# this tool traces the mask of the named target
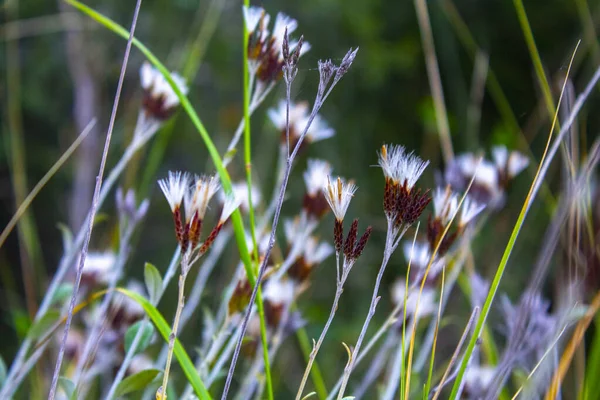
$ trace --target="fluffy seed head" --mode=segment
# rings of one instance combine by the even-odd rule
[[[327,161],[312,159],[308,159],[308,167],[303,176],[308,194],[313,197],[323,190],[332,171],[331,165]]]
[[[522,154],[516,151],[510,151],[504,146],[496,146],[492,148],[492,156],[498,169],[501,174],[506,174],[506,179],[512,179],[526,168],[529,164],[529,159]]]
[[[189,222],[193,218],[203,219],[206,213],[208,207],[208,203],[220,187],[218,180],[215,176],[203,176],[197,177],[193,189],[189,191],[187,196],[184,197],[186,212],[186,222]]]
[[[480,204],[475,201],[468,196],[464,200],[462,205],[461,212],[459,220],[459,226],[465,226],[471,222],[479,213],[485,209],[485,204]]]
[[[440,188],[437,188],[434,194],[433,198],[434,212],[435,217],[440,219],[440,220],[444,226],[448,224],[451,218],[456,214],[458,207],[459,200],[458,195],[454,193],[448,188],[444,189]]]
[[[188,190],[191,178],[189,174],[178,171],[169,171],[168,178],[159,180],[158,183],[168,202],[172,212],[175,212],[180,206]]]
[[[340,177],[332,184],[328,176],[328,181],[324,190],[326,199],[328,202],[337,220],[342,221],[346,213],[351,200],[357,189],[356,185],[351,182],[344,182]]]
[[[379,163],[387,180],[391,180],[396,185],[402,185],[406,183],[407,189],[410,191],[428,165],[430,161],[424,161],[413,153],[407,154],[403,146],[395,145],[383,145],[379,155]]]
[[[163,120],[168,118],[179,104],[179,98],[169,83],[162,74],[162,73],[145,61],[140,69],[140,77],[141,85],[145,92],[143,105],[147,113],[158,119]],[[188,93],[189,89],[184,78],[172,71],[171,77],[178,89],[185,95]]]

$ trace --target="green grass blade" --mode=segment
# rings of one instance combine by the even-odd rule
[[[210,400],[211,397],[196,370],[194,365],[178,339],[175,342],[174,353],[186,377],[192,386],[195,392],[201,400]],[[123,288],[117,288],[116,290],[137,302],[145,311],[167,344],[169,341],[169,337],[171,332],[171,328],[157,309],[145,298],[139,294]]]
[[[207,131],[188,99],[180,90],[173,80],[169,71],[147,47],[136,38],[134,38],[133,43],[165,78],[169,83],[177,96],[183,108],[198,131],[203,140],[212,159],[216,170],[220,177],[223,188],[228,193],[232,192],[231,180],[219,154]],[[244,266],[246,274],[252,286],[256,283],[255,272],[253,268],[246,242],[245,233],[241,214],[239,208],[232,214],[231,219],[240,256]],[[66,2],[125,39],[130,35],[127,30],[113,21],[76,0],[65,0]],[[261,340],[266,343],[266,327],[264,310],[262,298],[262,291],[259,289],[257,293],[256,302],[259,314],[261,329]]]
[[[556,110],[548,80],[544,71],[542,63],[529,22],[522,0],[513,0],[513,1],[517,14],[525,39],[529,52],[533,62],[538,82],[542,91],[549,117],[555,114]]]

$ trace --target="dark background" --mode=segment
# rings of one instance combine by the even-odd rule
[[[21,247],[15,231],[0,250],[2,357],[10,361],[28,321],[23,289],[22,266],[27,264],[40,300],[47,277],[52,274],[63,250],[57,223],[78,227],[89,202],[126,42],[74,10],[60,3],[25,0],[0,4],[0,98],[2,139],[0,143],[0,222],[3,227],[15,211],[14,151],[11,147],[11,130],[23,140],[26,187],[30,190],[77,136],[87,112],[99,119],[96,137],[87,139],[82,150],[66,164],[37,197],[32,206],[33,253]],[[298,19],[300,32],[313,47],[301,60],[293,98],[312,101],[318,81],[317,60],[329,58],[338,63],[349,47],[361,47],[356,61],[323,108],[321,114],[337,132],[335,138],[310,146],[298,160],[291,180],[290,197],[282,212],[289,217],[297,213],[303,188],[302,173],[307,157],[324,158],[334,165],[334,173],[353,178],[360,187],[348,213],[376,229],[365,255],[352,272],[334,324],[319,360],[329,383],[340,373],[346,355],[339,342],[353,343],[366,313],[384,239],[384,222],[381,206],[383,180],[375,153],[383,143],[400,143],[432,162],[419,184],[433,188],[435,171],[444,167],[414,4],[410,1],[308,0],[295,2],[267,1],[260,3],[273,17],[280,10]],[[540,159],[549,129],[549,120],[513,2],[496,0],[433,0],[428,2],[455,153],[482,150],[488,152],[492,144],[504,144]],[[181,70],[189,51],[203,51],[196,77],[190,84],[189,98],[222,153],[242,115],[242,6],[234,1],[144,0],[135,35],[172,70]],[[165,270],[175,245],[168,207],[155,182],[170,169],[213,172],[204,144],[185,114],[181,112],[174,118],[171,137],[158,135],[124,174],[121,185],[134,188],[153,201],[128,267],[131,276],[141,278],[145,260]],[[543,64],[556,96],[577,41],[582,39],[571,76],[577,93],[586,85],[599,61],[598,45],[591,28],[598,25],[599,1],[535,1],[524,3]],[[509,192],[507,207],[491,218],[474,243],[475,268],[487,278],[493,276],[533,176],[530,169],[519,176]],[[544,190],[529,215],[507,269],[501,289],[515,295],[524,287],[553,206]],[[265,199],[271,196],[278,135],[264,112],[283,95],[281,84],[252,118],[254,172]],[[132,50],[107,167],[114,164],[130,139],[141,97],[137,72],[144,56],[136,49]],[[480,51],[489,55],[489,66],[508,101],[510,114],[501,113],[488,88],[484,93],[480,128],[472,129],[468,123],[475,49],[466,45],[465,35],[473,37]],[[309,336],[318,335],[333,298],[334,272],[332,258],[315,273],[312,286],[299,304],[309,322]],[[207,305],[215,306],[224,284],[228,282],[237,260],[232,241],[230,255],[217,267],[207,290]],[[112,199],[100,212],[106,217],[94,230],[92,248],[101,250],[115,245],[115,218]],[[123,25],[129,27],[134,1],[104,0],[85,3]],[[388,285],[406,269],[402,255],[396,254],[389,265],[374,328],[389,310]],[[594,94],[581,115],[581,138],[584,143],[596,137],[598,96]],[[304,363],[293,345],[284,348],[277,361],[301,372]],[[146,166],[147,155],[158,140],[169,143],[156,171]],[[72,31],[76,51],[69,53],[65,24],[58,20],[61,9],[79,29]],[[466,302],[458,290],[450,299],[457,315],[466,314]],[[244,178],[242,152],[229,170],[234,181]],[[550,170],[549,188],[555,196],[560,188],[558,167]],[[160,309],[171,316],[175,301],[175,284]],[[447,332],[458,336],[465,322],[454,318]],[[216,29],[193,44],[203,26],[215,23]],[[321,226],[321,237],[329,239],[332,222],[329,218]],[[88,167],[90,172],[77,182],[77,172]],[[14,36],[15,20],[21,31],[18,41]],[[275,378],[285,386],[286,371]],[[219,10],[206,22],[207,9]]]

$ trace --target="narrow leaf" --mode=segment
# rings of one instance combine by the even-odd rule
[[[40,337],[59,320],[60,316],[60,312],[56,310],[50,310],[29,328],[28,335],[30,339],[36,339]]]
[[[64,283],[60,285],[59,285],[56,291],[55,292],[51,303],[52,305],[61,304],[68,299],[69,299],[72,293],[73,289],[73,284],[71,283]]]
[[[66,398],[71,399],[75,393],[75,384],[69,379],[63,376],[59,377],[58,384],[66,394]]]
[[[154,333],[154,329],[152,325],[148,321],[142,320],[135,323],[128,328],[125,334],[125,353],[128,352],[135,338],[141,329],[141,337],[134,352],[134,355],[144,351],[147,348]]]
[[[150,263],[146,263],[144,267],[144,278],[147,290],[149,294],[150,300],[152,304],[156,304],[161,295],[163,282],[162,278],[159,271],[154,265]]]
[[[174,346],[174,354],[178,361],[186,377],[200,400],[210,400],[211,397],[203,383],[192,361],[178,339],[176,338]],[[169,336],[171,332],[171,328],[157,309],[145,298],[139,294],[123,288],[117,288],[116,290],[132,299],[142,306],[149,317],[153,322],[167,344],[169,341]]]
[[[122,396],[133,392],[145,389],[156,377],[162,371],[155,369],[147,369],[139,372],[126,378],[121,382],[119,384],[115,392],[116,397]]]

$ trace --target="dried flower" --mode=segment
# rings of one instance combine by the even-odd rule
[[[504,146],[496,146],[492,148],[492,156],[499,173],[500,183],[506,187],[509,181],[525,169],[529,164],[529,159],[518,151],[510,151]]]
[[[232,184],[232,189],[234,197],[240,200],[240,207],[244,212],[248,212],[250,207],[248,201],[248,187],[246,181],[240,181]],[[254,206],[258,205],[262,200],[262,196],[260,191],[257,186],[252,185],[251,189],[252,201]],[[228,197],[223,190],[219,194],[219,201],[223,204]]]
[[[290,147],[293,148],[300,138],[308,123],[310,116],[309,106],[307,102],[301,102],[297,103],[291,102],[289,112],[289,131]],[[334,136],[335,131],[317,114],[314,118],[309,128],[306,133],[304,142],[314,143]],[[268,110],[268,116],[277,129],[281,132],[281,139],[284,144],[286,140],[286,113],[287,108],[285,100],[281,100],[278,104],[276,108],[272,108]]]
[[[153,67],[148,62],[144,62],[140,70],[140,77],[141,85],[144,91],[143,107],[147,114],[159,120],[166,120],[172,115],[179,103],[179,98],[169,83],[165,78],[160,71]],[[175,72],[171,72],[171,77],[181,93],[185,95],[189,92],[186,84],[185,79]]]
[[[406,154],[404,147],[395,145],[383,145],[379,154],[379,164],[382,168],[385,178],[384,199],[383,204],[386,217],[390,223],[394,223],[395,229],[400,230],[401,227],[406,227],[411,225],[417,220],[431,200],[427,191],[422,194],[420,189],[413,190],[415,184],[429,163],[428,161],[424,161],[412,153]]]
[[[158,181],[159,185],[165,196],[168,202],[172,212],[174,212],[179,209],[186,193],[187,193],[190,185],[191,176],[187,173],[169,171],[167,179],[162,179]]]
[[[422,292],[419,300],[418,309],[416,309],[419,295],[418,290],[410,290],[405,303],[406,289],[406,281],[403,279],[398,279],[393,285],[391,291],[392,300],[396,305],[403,304],[406,311],[407,317],[412,317],[417,316],[417,319],[425,317],[432,314],[437,311],[436,296],[436,291],[432,288],[425,287]]]
[[[309,216],[313,216],[318,219],[322,217],[329,209],[328,204],[323,189],[326,186],[328,177],[332,171],[330,164],[325,161],[320,160],[308,159],[308,167],[303,175],[307,191],[303,200],[303,208]]]
[[[159,185],[168,201],[172,211],[174,220],[176,237],[181,246],[183,252],[194,250],[199,241],[203,220],[207,210],[209,202],[218,190],[220,186],[217,178],[213,176],[195,176],[194,184],[190,186],[190,175],[186,173],[176,172],[169,172],[168,179],[159,180]],[[182,217],[180,209],[183,197],[185,212],[185,216]],[[231,209],[232,203],[228,203],[228,207],[223,210],[231,213],[234,209]],[[221,219],[229,217],[229,215],[223,214]]]
[[[273,328],[277,328],[278,327],[284,312],[293,301],[295,292],[295,285],[292,280],[280,279],[278,280],[268,280],[264,285],[263,296],[265,307],[265,314],[268,325]]]
[[[461,209],[459,220],[459,228],[463,227],[469,224],[478,214],[486,208],[485,204],[479,204],[468,196],[464,200]]]
[[[429,243],[418,241],[413,243],[412,241],[405,241],[403,244],[403,251],[405,259],[411,266],[409,281],[421,280],[431,260],[432,252]],[[443,257],[441,258],[436,256],[432,262],[431,266],[427,275],[426,284],[434,284],[439,274],[444,266],[445,261]]]
[[[114,268],[116,261],[116,254],[110,251],[104,252],[89,252],[86,257],[83,269],[82,279],[82,283],[89,286],[100,285],[107,285],[113,278],[116,271]]]
[[[329,176],[324,190],[326,199],[332,210],[337,220],[343,221],[351,200],[357,189],[356,185],[352,182],[344,182],[339,176],[332,185]]]
[[[443,189],[438,187],[435,192],[433,197],[434,213],[435,218],[440,220],[441,224],[445,227],[447,225],[457,212],[459,202],[459,198],[457,194],[453,193],[449,188]]]
[[[301,255],[290,267],[287,272],[289,277],[299,282],[304,282],[309,276],[315,266],[321,263],[331,255],[334,250],[332,246],[325,242],[320,242],[314,237],[309,237],[306,241]]]
[[[357,240],[358,230],[358,219],[355,219],[352,223],[349,231],[345,240],[343,248],[345,258],[353,264],[360,256],[364,250],[372,231],[372,227],[367,227],[361,238]]]
[[[495,375],[496,369],[490,366],[470,365],[467,368],[463,379],[464,383],[464,389],[463,394],[470,399],[477,399],[481,398],[491,383]]]
[[[229,300],[228,305],[228,315],[232,316],[234,314],[243,312],[246,308],[249,302],[251,296],[252,288],[247,278],[244,276],[239,279],[233,292]]]
[[[249,34],[248,50],[248,57],[249,67],[252,73],[256,73],[259,80],[264,83],[269,83],[274,82],[280,79],[282,75],[282,70],[284,63],[282,48],[285,33],[290,34],[296,30],[297,26],[296,20],[282,13],[277,13],[272,33],[269,38],[268,26],[270,21],[270,16],[261,7],[244,7],[244,17]],[[302,44],[298,57],[306,53],[311,48],[307,42]],[[299,43],[293,41],[287,43],[287,51],[294,51]]]

